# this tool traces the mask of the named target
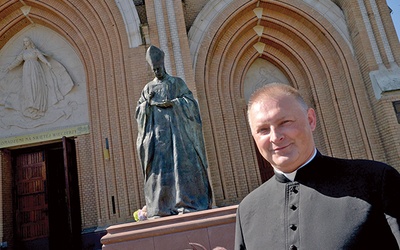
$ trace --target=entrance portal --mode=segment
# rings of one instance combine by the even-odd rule
[[[29,148],[20,149],[12,151],[12,155],[14,174],[14,191],[15,244],[17,249],[28,249],[32,250],[39,249],[79,249],[80,235],[81,224],[79,197],[77,177],[76,160],[74,141],[70,139],[64,138],[62,142],[52,144]]]

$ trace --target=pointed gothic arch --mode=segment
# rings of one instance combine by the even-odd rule
[[[340,157],[371,157],[373,153],[371,146],[371,139],[366,134],[374,128],[365,123],[366,116],[370,115],[366,108],[368,102],[363,98],[365,91],[360,74],[356,69],[348,34],[344,26],[345,20],[338,7],[330,1],[316,1],[322,6],[312,5],[307,1],[251,1],[213,2],[214,8],[214,12],[206,15],[212,19],[212,26],[199,20],[210,20],[200,14],[189,34],[191,53],[198,55],[194,59],[195,78],[200,102],[205,106],[211,107],[207,112],[203,111],[202,117],[208,127],[205,131],[205,140],[212,140],[209,158],[216,163],[212,171],[213,183],[221,183],[221,189],[235,190],[216,199],[231,201],[237,197],[241,197],[261,183],[258,173],[256,155],[250,132],[246,120],[246,102],[244,96],[244,79],[247,71],[257,58],[261,58],[271,63],[284,72],[292,85],[300,90],[308,103],[316,109],[319,120],[315,137],[318,148],[324,153]],[[233,176],[235,181],[234,186],[225,181],[225,176]],[[361,143],[351,143],[357,140]]]
[[[117,0],[115,1],[120,11],[124,21],[130,48],[134,48],[139,46],[142,44],[142,40],[140,32],[140,21],[139,16],[133,1],[129,0]]]

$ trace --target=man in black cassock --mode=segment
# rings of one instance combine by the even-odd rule
[[[307,105],[295,89],[285,84],[268,84],[253,94],[248,105],[248,119],[253,137],[261,154],[274,168],[275,176],[249,194],[240,204],[237,211],[235,250],[250,249],[254,250],[267,249],[309,250],[332,249],[383,249],[388,250],[400,248],[400,175],[398,171],[383,163],[367,160],[349,160],[334,158],[322,155],[315,147],[313,135],[316,125],[315,111]]]

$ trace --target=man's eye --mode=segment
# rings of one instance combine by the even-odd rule
[[[259,129],[258,133],[261,134],[267,134],[271,131],[270,130],[269,128],[261,128],[263,129]]]
[[[286,120],[281,123],[286,125],[289,124],[290,124],[294,121],[291,120]]]

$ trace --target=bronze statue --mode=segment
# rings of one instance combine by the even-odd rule
[[[204,146],[204,142],[202,134],[202,125],[198,105],[191,92],[181,78],[171,76],[165,71],[164,60],[164,52],[155,46],[150,46],[146,54],[146,58],[156,77],[146,85],[142,91],[136,110],[136,118],[138,126],[137,148],[145,179],[144,190],[148,218],[153,218],[190,212],[203,210],[211,208],[212,194],[207,172],[208,166]]]

